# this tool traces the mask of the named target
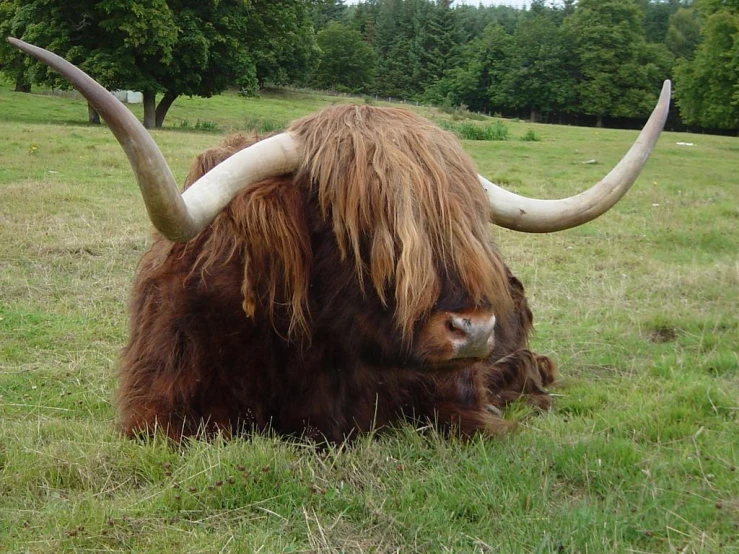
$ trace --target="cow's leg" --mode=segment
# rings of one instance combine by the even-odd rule
[[[436,399],[434,410],[438,427],[443,430],[455,430],[463,436],[470,436],[476,433],[498,435],[511,430],[515,423],[503,419],[502,410],[512,402],[520,399],[541,410],[548,410],[551,406],[551,398],[545,388],[554,381],[555,365],[548,357],[538,355],[527,349],[521,349],[492,364],[478,364],[451,377],[437,380],[439,394]]]
[[[457,402],[442,402],[437,405],[435,415],[437,428],[443,432],[457,434],[466,438],[479,433],[486,435],[501,435],[510,431],[515,424],[502,418],[500,414],[481,405],[471,409],[462,408]]]
[[[179,440],[184,436],[210,437],[219,434],[230,436],[265,426],[260,407],[255,403],[247,402],[248,394],[243,391],[244,382],[235,378],[231,381],[215,378],[216,368],[198,368],[188,367],[188,371],[173,375],[166,372],[147,371],[138,365],[122,367],[119,376],[120,385],[116,395],[121,429],[126,436],[148,435],[160,430],[165,432],[172,439]]]
[[[484,369],[482,373],[484,384],[488,392],[490,405],[500,410],[515,400],[521,399],[531,405],[546,411],[551,407],[551,399],[544,387],[553,383],[556,371],[554,362],[550,358],[536,354],[528,349],[520,349],[498,360]]]
[[[466,438],[479,433],[489,435],[500,435],[510,430],[513,424],[503,419],[500,414],[488,408],[489,402],[483,374],[479,363],[462,370],[425,376],[434,383],[426,386],[427,398],[422,410],[427,420],[431,421],[440,432],[456,434]]]

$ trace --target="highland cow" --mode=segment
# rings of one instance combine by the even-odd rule
[[[101,87],[69,63],[43,50],[12,39],[12,43],[59,70],[105,118],[129,157],[158,235],[140,262],[131,298],[129,341],[121,357],[117,403],[123,432],[129,435],[161,429],[174,438],[218,431],[233,434],[263,429],[320,440],[337,441],[407,420],[435,425],[444,432],[497,434],[509,428],[500,410],[518,398],[546,410],[551,402],[544,388],[554,380],[554,363],[527,348],[533,319],[521,285],[502,261],[490,236],[489,221],[524,231],[549,232],[578,225],[599,216],[614,205],[636,179],[663,126],[669,102],[668,82],[658,105],[634,147],[604,180],[576,197],[550,201],[523,198],[503,190],[477,175],[474,165],[453,136],[411,112],[398,109],[348,105],[336,106],[295,122],[284,133],[259,141],[238,135],[197,157],[181,196],[161,154],[135,118]]]

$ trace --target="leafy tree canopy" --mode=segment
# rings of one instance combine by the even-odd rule
[[[635,0],[580,0],[573,14],[565,20],[563,26],[577,58],[579,77],[578,92],[581,112],[596,117],[600,126],[604,116],[637,118],[646,116],[654,105],[659,84],[651,81],[649,64],[655,63],[646,55],[653,51],[647,48],[642,22],[643,15]]]
[[[700,38],[700,21],[698,12],[694,9],[690,8],[681,8],[670,17],[669,24],[665,39],[665,44],[672,54],[678,59],[683,58],[688,59],[692,59],[696,48]]]
[[[682,118],[686,123],[711,128],[739,130],[739,0],[707,0],[703,2],[697,2],[696,7],[705,18],[701,33],[701,41],[692,60],[683,59],[678,62],[676,69],[676,97]]]
[[[515,108],[529,108],[531,121],[535,121],[537,112],[550,114],[559,111],[564,111],[573,106],[575,85],[572,64],[568,62],[568,48],[564,37],[557,25],[554,15],[540,1],[534,3],[531,10],[526,17],[520,19],[513,36],[513,42],[509,88],[510,102]]]
[[[144,122],[147,127],[161,126],[168,109],[179,95],[213,96],[232,84],[248,91],[256,90],[258,83],[274,82],[281,83],[306,77],[317,54],[306,0],[133,0],[0,0],[2,10],[13,13],[0,28],[3,32],[49,49],[75,63],[109,89],[127,88],[143,91],[145,113]],[[37,82],[63,87],[68,85],[45,67],[27,57],[22,60],[31,79]],[[15,55],[5,43],[0,55],[6,59]],[[163,95],[159,105],[154,104],[157,92]]]
[[[321,53],[320,63],[313,77],[312,84],[320,89],[333,89],[342,92],[369,92],[374,84],[375,70],[375,54],[373,48],[364,41],[360,32],[352,29],[341,23],[333,21],[329,23],[326,28],[318,33],[317,40]]]

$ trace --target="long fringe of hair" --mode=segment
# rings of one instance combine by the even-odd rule
[[[353,258],[361,286],[367,277],[383,302],[388,303],[388,290],[393,294],[396,323],[406,338],[410,336],[415,321],[431,310],[439,296],[444,272],[459,279],[474,302],[491,302],[499,317],[505,317],[512,307],[504,269],[491,241],[489,206],[473,164],[454,136],[413,113],[400,109],[350,105],[339,105],[297,121],[288,129],[303,145],[305,156],[297,181],[307,181],[317,195],[323,218],[331,222],[342,256]]]

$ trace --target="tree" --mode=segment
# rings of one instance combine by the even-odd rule
[[[671,16],[681,7],[681,0],[636,0],[644,15],[643,24],[645,35],[647,42],[656,43],[664,43]]]
[[[574,102],[575,81],[571,73],[568,50],[554,19],[558,14],[543,5],[543,0],[532,4],[532,9],[519,22],[513,35],[511,71],[509,86],[509,94],[513,108],[524,108],[529,110],[531,122],[536,121],[538,113],[550,114],[565,109]]]
[[[311,21],[311,0],[250,0],[247,11],[246,28],[241,40],[246,50],[254,59],[258,84],[262,88],[269,84],[278,85],[306,82],[317,64],[320,53],[316,44],[314,32]],[[240,4],[244,5],[244,0],[239,0]]]
[[[314,4],[311,10],[311,22],[314,28],[317,32],[326,28],[332,21],[343,21],[347,14],[347,7],[344,0],[314,0]]]
[[[511,102],[509,97],[510,85],[510,69],[512,58],[512,37],[499,24],[490,24],[483,32],[482,36],[471,41],[465,46],[460,66],[451,70],[436,86],[437,95],[453,105],[466,105],[472,110],[484,112],[501,111],[510,106]]]
[[[426,17],[418,18],[416,33],[416,79],[421,88],[425,89],[438,81],[448,70],[456,65],[461,41],[461,31],[457,23],[456,13],[451,8],[452,0],[440,0],[435,4],[430,5],[430,9],[421,14]]]
[[[84,0],[73,3],[57,0],[24,0],[17,2],[12,19],[12,34],[27,41],[50,49],[74,63],[110,88],[122,88],[131,75],[134,52],[141,65],[169,63],[177,32],[171,13],[164,0],[154,0],[148,3]],[[28,81],[68,89],[68,83],[44,65],[26,56],[23,60]],[[139,72],[138,90],[144,90],[152,82]],[[94,110],[90,109],[90,120],[95,118]],[[153,127],[153,110],[150,110],[150,121]],[[5,48],[11,47],[2,41]]]
[[[509,35],[514,31],[519,18],[523,15],[523,10],[518,9],[508,6],[483,6],[481,2],[478,6],[464,5],[458,5],[455,9],[459,23],[465,37],[465,43],[475,38],[481,37],[484,31],[488,26],[496,24],[501,26]]]
[[[377,71],[376,92],[383,96],[407,98],[421,92],[418,81],[414,78],[418,68],[417,55],[414,49],[415,32],[413,27],[418,24],[418,8],[428,4],[423,0],[384,0],[378,4],[377,17],[374,30],[374,46],[378,62]]]
[[[350,7],[348,12],[349,24],[352,28],[360,32],[364,40],[369,44],[374,44],[375,36],[375,29],[379,8],[377,0],[366,0],[368,1]]]
[[[652,82],[655,61],[647,57],[656,50],[647,48],[642,23],[642,13],[634,0],[580,0],[573,14],[564,20],[563,29],[573,47],[573,52],[577,58],[579,77],[578,93],[581,112],[596,117],[596,125],[602,126],[604,116],[634,118],[639,118],[647,116],[655,102],[659,83]],[[665,58],[660,56],[656,63],[665,64]],[[665,77],[670,67],[664,67]]]
[[[26,57],[16,49],[11,47],[2,39],[0,47],[0,69],[15,82],[15,92],[30,92],[31,84],[28,78],[26,66],[24,62]],[[21,0],[0,0],[0,37],[19,36],[24,29]]]
[[[700,23],[698,12],[692,8],[681,8],[671,16],[665,39],[665,44],[676,59],[684,58],[689,60],[693,58],[695,50],[700,40]]]
[[[142,91],[144,99],[144,125],[149,128],[161,126],[172,103],[181,95],[212,96],[233,85],[247,91],[255,91],[258,83],[277,82],[308,75],[317,52],[310,23],[307,0],[102,0],[21,0],[14,12],[15,35],[51,50],[79,66],[107,88],[128,88]],[[41,64],[25,59],[28,74],[33,81],[55,86],[69,86]],[[161,95],[160,103],[156,104],[157,93]],[[1,0],[5,4],[16,0]]]
[[[730,0],[725,2],[704,2],[697,5],[706,18],[701,31],[701,41],[692,60],[684,59],[680,60],[675,70],[676,76],[676,100],[682,118],[686,123],[710,128],[739,130],[739,0]]]
[[[375,68],[375,53],[371,46],[364,41],[360,32],[352,29],[338,22],[330,22],[325,29],[319,32],[317,36],[317,42],[321,52],[321,59],[313,78],[312,84],[323,89],[333,89],[345,92],[367,92],[371,90],[374,84]]]

